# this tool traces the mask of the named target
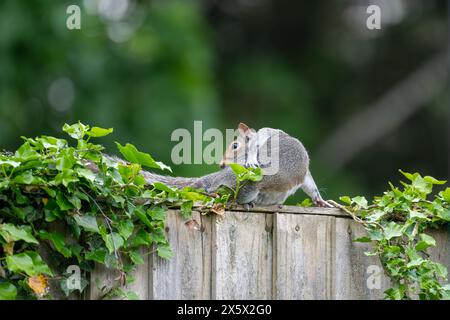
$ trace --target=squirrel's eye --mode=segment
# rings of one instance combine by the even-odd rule
[[[234,142],[231,146],[232,149],[234,150],[238,148],[239,146],[240,145],[236,142]]]

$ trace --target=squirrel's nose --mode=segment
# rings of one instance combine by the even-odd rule
[[[220,168],[223,168],[221,169],[225,168],[226,165],[224,161],[222,160],[219,164]]]

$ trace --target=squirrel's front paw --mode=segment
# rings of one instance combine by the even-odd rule
[[[252,202],[247,203],[243,204],[243,206],[246,211],[249,211],[256,205]]]
[[[256,160],[256,162],[252,161],[248,161],[245,166],[248,168],[256,168],[260,165],[259,164]]]

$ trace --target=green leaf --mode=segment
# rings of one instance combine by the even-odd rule
[[[164,221],[166,217],[166,211],[164,208],[160,207],[152,207],[152,208],[147,211],[147,212],[152,219],[155,220],[160,221]]]
[[[366,197],[359,196],[357,197],[352,198],[352,203],[354,203],[358,205],[360,207],[364,209],[367,209],[368,205],[368,201],[364,198]]]
[[[133,263],[138,264],[143,264],[144,262],[144,260],[142,256],[139,251],[135,250],[136,251],[132,251],[129,253],[130,259],[131,259]]]
[[[169,194],[174,193],[178,190],[176,188],[172,188],[163,183],[159,182],[155,182],[151,184],[155,187],[155,189],[168,192]]]
[[[352,201],[350,197],[348,196],[342,196],[338,199],[346,204],[351,205]]]
[[[72,125],[64,124],[63,129],[64,133],[65,132],[71,137],[78,140],[82,139],[86,133],[86,132],[89,128],[89,127],[84,125],[80,122],[77,123]]]
[[[107,129],[93,126],[90,130],[86,132],[87,135],[91,137],[103,137],[113,132],[113,128],[109,128]]]
[[[426,182],[437,185],[441,185],[446,183],[448,181],[444,180],[438,180],[433,177],[429,176],[425,176],[424,179]]]
[[[418,175],[417,173],[413,174],[405,172],[400,169],[399,168],[399,172],[402,173],[405,177],[411,181],[413,181]]]
[[[411,210],[409,214],[410,214],[410,218],[413,219],[417,218],[418,219],[427,219],[427,215],[424,213],[419,211],[413,210]]]
[[[139,208],[136,208],[134,212],[139,219],[147,226],[150,228],[153,228],[153,226],[147,216],[145,212],[142,208],[138,207]]]
[[[441,194],[443,198],[446,202],[450,202],[450,188],[446,188],[445,190],[441,192]]]
[[[156,161],[148,154],[138,151],[134,145],[128,143],[124,146],[117,142],[115,142],[120,152],[125,158],[127,160],[133,163],[135,163],[151,168],[155,168],[163,170],[167,169],[172,172],[171,168],[165,165],[161,162]]]
[[[62,254],[65,258],[68,258],[72,256],[72,253],[70,249],[65,246],[65,238],[63,234],[56,232],[48,232],[44,230],[40,230],[39,233],[39,237],[42,239],[51,241],[57,251]]]
[[[424,259],[420,257],[420,256],[415,249],[411,248],[409,248],[405,250],[410,261],[407,265],[408,268],[412,268],[416,267],[420,265],[424,262]]]
[[[124,244],[124,241],[120,234],[114,232],[111,234],[107,234],[104,238],[105,243],[110,253],[112,253],[116,250],[120,249]]]
[[[103,248],[97,248],[99,249],[94,249],[91,251],[87,251],[85,254],[85,259],[88,260],[96,261],[97,262],[103,264],[105,263],[105,259],[107,254],[107,250]]]
[[[5,165],[11,166],[15,168],[19,166],[20,166],[21,163],[16,161],[10,160],[0,160],[0,166],[7,166]]]
[[[389,222],[384,228],[384,234],[386,239],[389,240],[395,237],[398,237],[402,235],[403,231],[403,227],[400,225],[394,222]]]
[[[80,177],[82,177],[91,182],[94,182],[96,178],[96,174],[94,173],[90,170],[82,168],[76,168],[75,171],[78,175]]]
[[[158,244],[157,248],[157,252],[158,256],[164,259],[170,259],[173,255],[170,245],[166,244]]]
[[[187,218],[191,217],[193,204],[193,201],[185,201],[187,202],[183,202],[180,207],[181,211],[181,214],[184,219],[189,219]],[[165,218],[165,214],[164,212],[164,216]]]
[[[27,251],[22,253],[14,255],[8,256],[6,257],[6,261],[7,267],[10,271],[15,272],[25,272],[27,275],[32,276],[43,273],[52,276],[53,274],[45,262],[43,262],[42,258],[35,252]]]
[[[19,184],[23,184],[27,185],[36,184],[36,185],[45,183],[45,181],[41,178],[37,176],[33,175],[33,174],[32,170],[27,170],[14,178],[14,182]]]
[[[118,226],[117,228],[119,233],[125,240],[129,238],[131,235],[133,231],[134,227],[133,222],[130,220],[121,220],[120,222],[119,220]]]
[[[8,282],[2,282],[4,283],[0,283],[0,300],[15,300],[17,293],[17,288],[12,284]]]
[[[369,237],[365,236],[364,237],[360,237],[353,240],[355,242],[361,242],[365,243],[366,242],[370,242],[372,241]]]
[[[373,241],[381,241],[383,239],[383,235],[381,231],[382,230],[368,230],[368,237]]]
[[[79,179],[76,175],[74,170],[70,169],[64,169],[55,177],[54,181],[56,185],[64,184],[64,187],[68,187],[69,184],[73,182],[77,182],[80,180]]]
[[[419,251],[425,250],[426,249],[431,246],[435,246],[436,244],[436,242],[434,238],[426,234],[423,234],[423,233],[419,235],[420,239],[420,241],[416,244],[415,249]]]
[[[63,192],[59,191],[58,192],[56,196],[56,202],[59,207],[62,211],[66,211],[74,208],[74,207],[67,199]]]
[[[305,198],[302,202],[298,203],[297,206],[306,207],[310,207],[314,205],[311,199],[309,198]]]
[[[236,176],[240,176],[239,175],[246,172],[248,170],[245,167],[239,164],[235,163],[230,163],[229,165],[232,170]]]
[[[97,233],[99,233],[99,230],[96,218],[95,216],[87,215],[78,215],[78,214],[73,216],[77,224],[83,228],[87,231]]]
[[[15,241],[22,240],[28,243],[32,243],[37,244],[39,243],[36,238],[32,235],[32,230],[31,226],[21,225],[17,226],[13,226],[15,225],[8,223],[4,223],[6,224],[0,224],[0,235],[4,238],[6,242],[10,242]]]

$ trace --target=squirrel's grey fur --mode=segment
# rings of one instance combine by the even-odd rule
[[[247,153],[257,152],[259,157],[260,151],[270,145],[275,133],[278,134],[279,139],[278,148],[272,151],[278,152],[279,156],[279,169],[275,174],[269,175],[264,175],[262,180],[258,182],[247,181],[240,190],[237,197],[237,203],[247,205],[267,205],[282,204],[287,198],[301,187],[312,199],[318,205],[326,205],[319,192],[309,170],[309,157],[307,152],[302,143],[297,139],[278,129],[266,128],[262,128],[248,140],[254,139],[259,137],[257,145],[253,140],[249,145],[257,146],[257,150],[248,150]],[[204,176],[193,178],[165,176],[146,171],[141,171],[148,184],[156,182],[161,182],[173,187],[182,188],[187,187],[202,188],[209,193],[216,191],[219,187],[224,186],[234,188],[236,184],[236,176],[228,165],[224,169]],[[245,160],[241,159],[235,162],[246,165]],[[248,159],[248,154],[243,158]],[[253,154],[250,158],[254,158]]]

